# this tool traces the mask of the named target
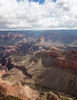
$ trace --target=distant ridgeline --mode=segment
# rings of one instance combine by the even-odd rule
[[[75,39],[76,41],[77,39],[77,30],[21,30],[19,31],[0,31],[0,35],[9,34],[7,33],[18,34],[22,34],[27,38],[35,38],[33,39],[38,38],[39,38],[43,36],[47,42],[48,41],[50,40],[52,42],[56,42],[68,44],[69,43],[75,42],[76,43]]]
[[[21,33],[29,35],[34,34],[35,34],[35,36],[39,36],[43,34],[48,34],[49,33],[54,34],[52,33],[63,34],[72,35],[76,35],[77,37],[77,30],[22,30],[18,31],[0,31],[0,34],[6,34],[4,33],[8,34],[9,32],[14,33]],[[36,34],[37,34],[38,35],[36,35]]]

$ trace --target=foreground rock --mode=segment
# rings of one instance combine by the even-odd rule
[[[60,99],[67,100],[76,100],[74,99],[77,98],[77,52],[76,50],[72,51],[59,51],[61,50],[51,48],[51,49],[46,50],[42,50],[34,53],[33,54],[23,55],[8,55],[6,54],[2,56],[0,60],[1,66],[6,66],[2,68],[1,69],[1,79],[5,81],[1,83],[0,84],[1,90],[5,90],[7,91],[5,92],[2,91],[2,94],[9,95],[20,98],[20,99],[27,100],[28,98],[32,100],[62,100]],[[71,99],[65,95],[66,94],[70,95]],[[56,91],[56,93],[54,92],[52,92],[52,90]],[[60,94],[63,93],[64,95]],[[17,59],[17,63],[16,61]],[[72,97],[76,97],[74,98]],[[37,88],[38,87],[40,88]]]
[[[47,68],[47,70],[43,70],[42,74],[41,72],[40,74],[41,75],[37,76],[36,81],[37,84],[43,87],[47,87],[46,88],[58,90],[58,91],[63,92],[70,95],[77,97],[77,51],[75,50],[73,51],[61,52],[57,50],[58,51],[54,50],[51,50],[47,51],[43,51],[35,54],[34,58],[36,59],[31,60],[35,62],[35,63],[39,62],[39,59],[41,59],[41,67],[42,65],[44,69]],[[40,63],[39,66],[40,68]]]

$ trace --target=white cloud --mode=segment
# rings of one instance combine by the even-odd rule
[[[38,3],[34,2],[30,2],[27,0],[23,0],[25,1],[21,0],[19,3],[15,0],[0,0],[0,30],[13,29],[45,29],[43,30],[50,29],[66,29],[70,28],[72,29],[77,28],[77,0],[57,0],[56,4],[55,2],[54,4],[53,0],[44,0],[46,1],[42,4],[41,5],[37,2]]]

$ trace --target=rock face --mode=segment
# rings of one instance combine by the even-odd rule
[[[77,70],[77,50],[74,50],[65,52],[61,52],[57,50],[53,49],[47,51],[43,51],[36,53],[35,57],[34,55],[35,62],[38,58],[42,58],[41,59],[42,64],[48,66],[52,66],[53,64],[58,67],[67,68],[68,69]]]
[[[73,62],[69,62],[64,60],[58,59],[56,61],[56,65],[60,67],[63,67],[74,70],[77,70],[77,63]]]
[[[62,51],[62,52],[58,50],[53,49],[47,50],[37,52],[30,60],[30,62],[34,62],[36,65],[33,64],[33,66],[37,66],[38,63],[38,68],[39,66],[37,73],[33,75],[36,76],[35,82],[39,85],[43,87],[49,88],[50,89],[54,89],[58,91],[63,92],[70,95],[77,97],[77,53],[76,49],[75,51]],[[43,68],[42,67],[40,71],[40,66],[44,67]],[[41,73],[38,75],[36,74]],[[41,64],[40,62],[41,60]],[[47,70],[44,70],[45,69]]]
[[[60,56],[60,53],[57,51],[53,49],[52,50],[44,51],[40,51],[35,54],[33,58],[31,58],[31,61],[38,62],[39,59],[41,59],[41,62],[44,67],[50,67],[55,64],[55,62],[57,57]]]
[[[1,77],[5,74],[5,70],[1,70],[0,73],[0,77]]]
[[[77,70],[77,51],[76,50],[72,50],[74,51],[64,52],[63,57],[58,57],[56,60],[56,65],[60,67],[63,67],[74,70]]]
[[[22,84],[20,83],[14,85],[10,85],[12,84],[5,82],[1,80],[0,81],[0,99],[3,100],[7,99],[8,100],[76,100],[72,98],[65,96],[57,94],[59,95],[57,95],[53,92],[45,90],[38,91],[40,90],[36,89],[38,90],[35,90],[26,85],[24,86],[20,85]]]
[[[32,75],[29,74],[24,66],[17,66],[13,64],[12,63],[12,59],[10,58],[5,58],[8,56],[4,56],[0,59],[2,60],[0,61],[2,65],[6,66],[7,67],[3,68],[4,69],[0,71],[2,71],[0,74],[2,75],[2,72],[7,71],[11,70],[11,69],[15,68],[22,71],[24,75],[29,77],[32,78]]]
[[[39,75],[37,84],[38,84],[44,87],[54,89],[59,91],[64,92],[67,94],[74,95],[72,96],[77,96],[77,51],[62,52],[58,52],[56,53],[54,49],[52,54],[51,51],[45,52],[45,54],[43,54],[44,58],[42,58],[41,56],[41,62],[42,60],[44,64],[42,65],[50,65],[49,70],[45,71],[40,75]],[[44,59],[44,62],[43,60]]]
[[[0,94],[0,100],[6,100],[4,99],[9,100],[22,100],[18,98],[17,97],[9,96],[8,96]]]
[[[8,83],[1,80],[0,81],[0,93],[8,96],[10,95],[11,96],[17,97],[23,100],[28,100],[28,98],[24,95],[22,94],[24,94],[24,90],[22,85],[20,83],[13,86],[9,84],[11,83]]]
[[[66,70],[62,68],[59,67],[59,68],[56,67],[51,69],[47,72],[42,73],[39,77],[38,77],[40,81],[39,80],[38,84],[44,87],[53,89],[63,92],[67,94],[70,94],[74,96],[77,96],[77,76],[76,71],[68,70],[69,69]],[[48,74],[45,74],[46,73]]]

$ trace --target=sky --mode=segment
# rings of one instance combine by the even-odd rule
[[[77,0],[0,0],[0,30],[48,30],[65,29],[77,29]]]

